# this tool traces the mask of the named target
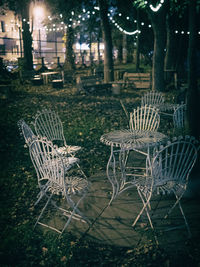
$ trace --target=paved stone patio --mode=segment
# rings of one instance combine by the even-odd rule
[[[103,172],[90,177],[92,184],[91,189],[80,208],[84,213],[94,224],[89,227],[87,223],[83,223],[75,220],[72,221],[66,231],[70,231],[79,238],[86,238],[92,241],[98,242],[115,246],[126,247],[137,247],[139,246],[155,244],[155,239],[145,214],[141,218],[134,229],[131,225],[142,207],[141,201],[135,188],[126,191],[120,195],[113,201],[111,206],[108,205],[111,195],[111,186],[106,176],[106,172]],[[160,246],[170,251],[183,251],[187,249],[188,236],[184,221],[179,209],[177,206],[167,220],[162,219],[162,216],[166,210],[167,206],[173,204],[173,196],[165,196],[160,201],[160,196],[156,196],[151,203],[153,210],[153,215],[152,219],[156,232],[158,240]],[[199,225],[200,217],[200,211],[198,202],[199,196],[199,191],[195,192],[194,188],[198,188],[199,184],[191,183],[189,186],[184,198],[182,200],[182,205],[193,236],[200,236],[200,229]],[[61,224],[60,217],[55,220],[55,216],[52,220],[54,223]],[[158,203],[158,208],[154,210],[157,205]]]

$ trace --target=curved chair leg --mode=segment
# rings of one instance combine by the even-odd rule
[[[112,202],[118,194],[119,190],[119,183],[116,176],[116,162],[113,150],[113,146],[111,146],[111,154],[107,164],[107,171],[106,169],[107,176],[112,186],[112,196],[109,202],[109,204],[110,206]],[[112,165],[112,173],[110,176],[109,171],[109,167],[110,169]]]
[[[185,223],[188,233],[188,237],[191,238],[191,232],[187,221],[182,208],[180,201],[179,202],[179,207],[184,219]]]
[[[76,204],[73,202],[71,198],[67,197],[67,200],[69,204],[73,209],[73,210],[70,217],[69,218],[64,226],[62,231],[60,235],[62,235],[62,234],[67,227],[71,221],[72,217],[73,219],[73,215],[75,215],[78,211],[78,215],[79,213],[83,219],[81,220],[88,222],[90,221],[87,219],[86,218],[77,208],[81,201],[85,198],[86,194],[87,193],[83,194],[81,198],[78,200]]]
[[[189,226],[189,225],[186,218],[182,207],[180,201],[183,195],[183,193],[179,196],[177,196],[177,194],[175,192],[174,190],[173,192],[176,198],[176,202],[175,203],[168,212],[165,216],[164,218],[165,220],[176,206],[178,204],[182,215],[184,219],[185,224],[188,232],[188,237],[191,238],[191,232]]]
[[[148,211],[148,207],[150,207],[150,205],[151,193],[148,198],[144,195],[144,196],[146,200],[146,202],[144,199],[142,195],[142,193],[138,188],[138,192],[143,203],[143,207],[137,217],[132,225],[134,227],[144,211],[145,209],[150,225],[152,230],[153,230],[155,241],[158,246],[159,243],[157,237],[155,233],[155,230],[153,226],[152,221],[150,217],[150,215]]]
[[[40,214],[34,226],[34,228],[35,228],[37,224],[38,224],[40,219],[42,216],[50,201],[53,195],[52,193],[49,198],[47,195],[45,195],[48,199]]]
[[[183,195],[183,193],[178,197],[175,192],[174,190],[173,192],[176,198],[176,202],[174,204],[167,213],[164,217],[165,220],[169,215],[179,202]]]
[[[145,201],[142,195],[142,193],[138,188],[138,193],[142,201],[143,205],[143,207],[138,215],[132,225],[132,227],[134,227],[144,211],[145,210],[146,210],[149,221],[152,229],[153,229],[153,226],[151,221],[150,216],[148,212],[147,207],[149,204],[151,196],[151,193],[149,197],[150,198],[146,198],[147,201]]]

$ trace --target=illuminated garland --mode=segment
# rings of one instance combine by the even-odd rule
[[[152,4],[149,5],[150,9],[154,12],[158,12],[160,8],[161,8],[163,3],[164,3],[164,0],[160,0],[160,1],[156,6],[155,8]]]
[[[80,25],[81,21],[85,21],[88,17],[89,18],[97,12],[93,11],[87,11],[83,9],[84,16],[79,14],[77,19],[73,19],[73,18],[75,14],[73,10],[71,13],[72,17],[69,19],[69,23],[67,26],[62,20],[60,24],[60,25],[53,24],[51,28],[49,28],[45,26],[41,28],[35,28],[34,26],[33,30],[39,30],[49,32],[62,31],[68,28],[69,27],[73,27]],[[125,34],[130,35],[135,35],[139,33],[141,33],[142,32],[138,30],[132,31],[127,31],[122,28],[113,18],[111,12],[112,14],[112,9],[110,14],[108,12],[108,16],[113,25],[116,26],[117,29]],[[164,0],[160,0],[160,1],[155,7],[151,5],[149,5],[152,11],[157,12],[161,7],[164,2]],[[179,33],[184,34],[190,34],[190,32],[181,31],[175,30],[174,33],[177,34]],[[23,18],[23,22],[27,22],[30,26],[30,22]],[[99,7],[94,7],[94,11],[95,10],[99,11]],[[50,16],[47,18],[51,21],[54,19]],[[18,23],[15,24],[19,30],[20,26]],[[143,22],[141,22],[141,26],[143,26],[146,24]],[[62,19],[64,15],[60,14],[60,18]],[[122,15],[120,12],[118,15],[120,18]],[[130,21],[130,19],[127,15],[126,19]],[[137,23],[137,20],[134,20],[134,23]],[[149,23],[148,27],[151,28],[151,26]],[[145,4],[149,3],[146,0]],[[200,31],[198,31],[198,34],[200,34]],[[13,21],[10,22],[13,23]],[[13,30],[16,31],[16,29]],[[20,30],[23,31],[23,29]]]

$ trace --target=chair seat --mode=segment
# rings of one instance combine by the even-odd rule
[[[71,146],[67,145],[67,146],[60,147],[57,149],[58,153],[63,154],[61,155],[71,154],[75,153],[81,149],[81,147],[79,146]]]
[[[164,183],[153,188],[153,191],[156,191],[157,194],[169,194],[174,192],[175,191],[176,191],[178,195],[182,193],[185,189],[185,184],[174,181],[170,180],[172,181],[167,181]]]
[[[79,162],[79,159],[75,157],[65,157],[67,158],[63,159],[66,170],[70,169],[74,164]]]
[[[67,177],[67,187],[66,189],[68,194],[77,194],[82,193],[82,192],[87,190],[89,185],[88,181],[86,179],[75,176],[71,176],[73,177]]]
[[[154,179],[150,176],[145,178],[144,177],[140,177],[135,180],[135,183],[141,191],[146,193],[151,191],[151,185],[152,187],[152,193],[157,194],[163,194],[161,195],[173,193],[175,191],[180,193],[181,194],[185,189],[185,184],[178,182],[177,182],[174,180],[162,181],[162,183],[158,184],[152,186],[152,179]]]
[[[75,157],[64,157],[66,158],[62,158],[62,162],[60,159],[59,164],[61,167],[64,162],[64,165],[65,171],[69,170],[73,165],[79,162],[79,159]],[[55,159],[55,162],[52,158],[52,160],[49,161],[49,159],[45,164],[44,166],[43,164],[43,169],[44,167],[47,171],[48,169],[51,170],[56,166],[57,162]]]
[[[67,176],[66,179],[67,180],[66,184],[66,190],[67,194],[73,195],[82,193],[83,192],[88,190],[89,184],[87,180],[86,179],[75,176]],[[42,192],[48,192],[48,191],[56,195],[63,195],[64,197],[65,191],[64,193],[64,188],[62,187],[58,184],[54,182],[48,181],[47,183],[42,186]]]

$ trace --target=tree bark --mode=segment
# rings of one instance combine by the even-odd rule
[[[167,18],[166,28],[167,30],[167,37],[166,48],[165,63],[164,70],[172,70],[176,71],[176,61],[178,52],[177,47],[177,39],[176,35],[174,31],[174,26],[175,18],[168,15]],[[166,72],[165,79],[166,84],[170,84],[170,83],[172,80],[173,76],[173,72]]]
[[[32,38],[30,30],[30,25],[28,24],[29,18],[29,0],[28,2],[24,2],[24,3],[22,6],[21,12],[22,18],[22,30],[23,28],[22,35],[23,42],[24,58],[24,68],[27,70],[33,70],[33,64],[32,45]]]
[[[152,73],[152,90],[160,91],[164,91],[165,86],[164,79],[164,64],[165,50],[164,52],[166,41],[166,6],[164,3],[163,5],[158,12],[155,12],[149,11],[149,16],[152,23],[153,33],[154,31],[154,47]]]
[[[127,35],[125,34],[123,34],[123,52],[122,50],[123,56],[122,55],[123,60],[123,63],[126,64],[127,62]]]
[[[74,71],[75,69],[74,55],[73,48],[74,39],[74,35],[72,27],[68,27],[67,29],[66,36],[66,45],[65,43],[66,50],[66,54],[65,54],[66,56],[64,66],[64,70],[67,71]]]
[[[113,49],[112,42],[110,26],[107,14],[108,12],[108,8],[107,1],[105,0],[98,0],[100,11],[100,15],[102,32],[104,43],[104,81],[105,83],[110,82],[114,80],[113,60],[112,47]]]
[[[136,49],[136,72],[139,72],[140,64],[140,33],[137,33]],[[137,30],[140,31],[140,16],[139,9],[137,9]]]
[[[190,33],[189,38],[188,59],[188,82],[187,103],[187,117],[186,124],[188,128],[189,132],[189,134],[194,136],[198,139],[200,134],[199,115],[199,95],[197,81],[197,45],[196,47],[197,41],[197,19],[196,4],[197,4],[196,0],[194,0],[189,2],[189,31]]]

